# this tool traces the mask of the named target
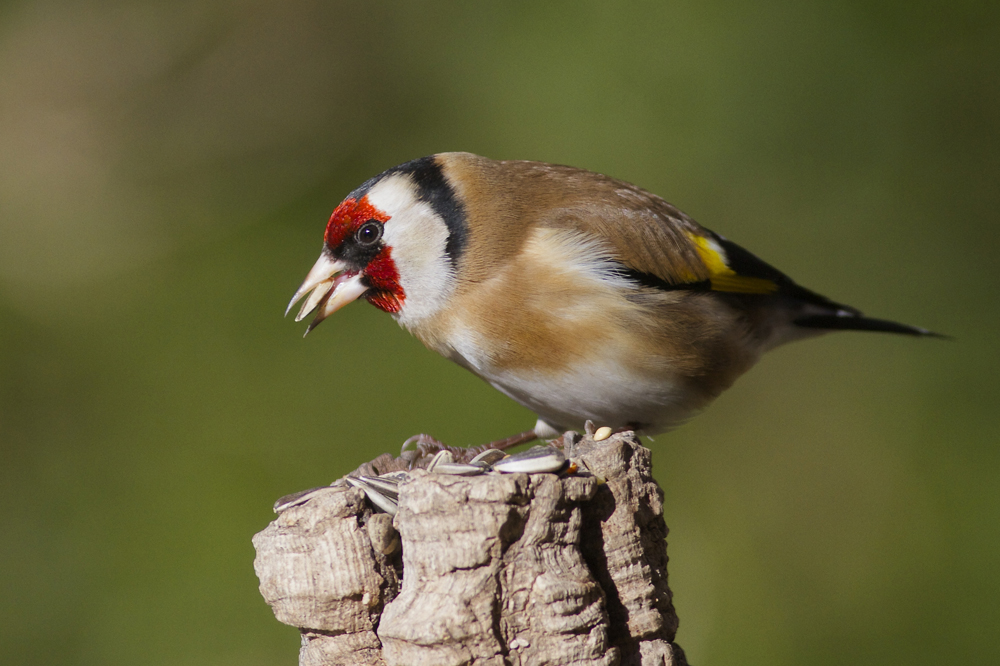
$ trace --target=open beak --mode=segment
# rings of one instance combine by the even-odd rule
[[[300,321],[318,308],[317,314],[307,329],[306,334],[334,312],[362,296],[369,289],[362,281],[361,273],[347,273],[348,267],[343,261],[330,259],[324,251],[292,298],[286,310],[286,315],[300,299],[309,293],[294,321]]]

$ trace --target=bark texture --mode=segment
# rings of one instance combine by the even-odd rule
[[[277,519],[254,538],[260,591],[281,622],[300,628],[303,638],[299,664],[313,666],[343,664],[399,666],[522,666],[535,665],[680,666],[686,664],[682,650],[673,642],[678,623],[667,584],[666,526],[662,516],[662,491],[651,476],[650,453],[628,432],[601,442],[568,433],[564,439],[568,455],[582,468],[579,475],[493,473],[467,477],[413,470],[399,488],[399,509],[394,519],[373,510],[360,489],[334,486],[313,491],[294,501],[285,501]],[[379,473],[410,464],[384,455],[361,468],[365,474]]]

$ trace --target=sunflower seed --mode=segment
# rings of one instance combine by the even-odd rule
[[[432,470],[434,473],[464,476],[473,476],[483,474],[489,469],[486,465],[478,464],[477,465],[460,463],[443,461],[436,464]]]
[[[498,449],[486,449],[471,460],[469,464],[481,464],[489,466],[507,457],[507,454]]]
[[[370,487],[376,490],[388,498],[394,501],[398,501],[398,481],[390,477],[374,477],[363,475],[356,477]]]
[[[550,446],[536,446],[528,450],[512,455],[494,463],[493,470],[505,473],[546,473],[557,472],[563,469],[568,463],[563,451]]]
[[[605,426],[596,430],[593,436],[593,441],[602,441],[608,439],[611,435],[613,431],[610,427]]]
[[[409,473],[405,470],[400,470],[383,473],[379,475],[378,478],[394,482],[398,484],[409,478]]]
[[[442,463],[453,463],[454,458],[451,452],[447,450],[442,450],[436,453],[425,469],[429,472],[433,472],[438,465]]]
[[[321,487],[301,491],[281,497],[274,503],[273,510],[277,515],[288,509],[308,502],[309,500],[327,490],[331,490],[331,486],[323,486]]]
[[[354,487],[361,488],[371,502],[378,508],[390,515],[395,515],[398,508],[397,502],[384,495],[373,487],[367,482],[357,478],[351,477],[346,477],[346,481]]]

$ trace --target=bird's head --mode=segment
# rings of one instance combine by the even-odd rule
[[[445,174],[438,155],[412,161],[389,170],[364,183],[336,207],[327,224],[322,253],[289,303],[287,313],[301,299],[308,294],[296,318],[298,322],[314,311],[318,312],[306,333],[343,306],[362,297],[380,309],[393,314],[404,325],[413,326],[438,311],[444,304],[454,285],[455,264],[465,244],[466,230],[464,207]]]

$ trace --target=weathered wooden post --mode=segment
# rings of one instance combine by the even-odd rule
[[[682,650],[673,642],[678,624],[667,582],[666,526],[662,514],[662,491],[651,476],[651,455],[631,432],[614,435],[602,442],[568,433],[562,440],[580,471],[575,474],[488,473],[474,476],[460,476],[413,469],[398,482],[398,509],[394,517],[378,511],[360,489],[343,483],[278,502],[279,517],[254,538],[260,590],[280,621],[301,629],[301,666],[344,664],[391,666],[579,665],[676,666],[687,664]],[[383,456],[361,467],[360,473],[377,474],[407,467],[413,461]]]

